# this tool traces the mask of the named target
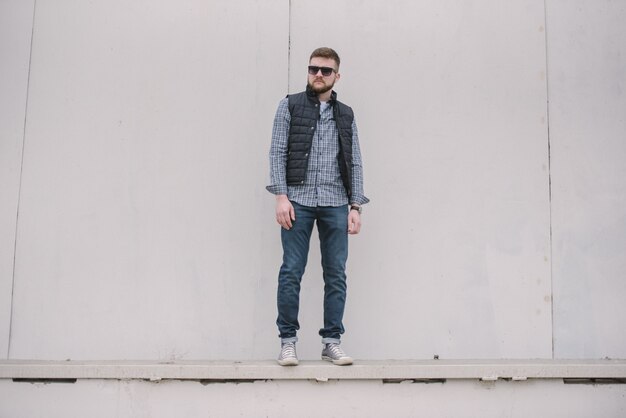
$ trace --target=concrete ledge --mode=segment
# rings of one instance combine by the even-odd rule
[[[147,361],[49,361],[27,360],[0,360],[0,379],[39,379],[43,380],[92,379],[192,380],[238,381],[259,380],[318,380],[323,381],[331,379],[364,380],[411,380],[470,379],[492,380],[503,379],[521,380],[532,379],[626,379],[626,360],[385,360],[381,361],[357,360],[353,366],[337,366],[321,361],[301,361],[298,367],[281,367],[274,361],[173,361],[169,362]]]

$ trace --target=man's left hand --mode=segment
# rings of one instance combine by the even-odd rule
[[[355,235],[359,233],[361,228],[361,221],[359,212],[355,210],[350,210],[348,216],[348,233],[352,235]]]

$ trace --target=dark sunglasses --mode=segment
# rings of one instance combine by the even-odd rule
[[[308,67],[308,73],[311,75],[317,75],[318,71],[321,71],[322,75],[322,76],[326,77],[331,75],[334,71],[335,72],[334,68],[329,67],[309,66]]]

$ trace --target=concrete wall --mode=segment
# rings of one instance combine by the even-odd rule
[[[397,2],[372,2],[366,7],[332,6],[334,14],[321,23],[310,19],[319,5],[300,1],[292,11],[291,69],[306,61],[315,44],[334,44],[343,52],[342,78],[338,87],[341,98],[354,105],[364,148],[366,188],[373,202],[365,211],[363,235],[352,240],[351,283],[347,321],[351,331],[349,342],[362,356],[380,358],[431,357],[436,353],[445,358],[522,357],[540,358],[551,357],[551,345],[548,142],[546,116],[544,11],[542,2],[437,2],[421,3]],[[301,87],[304,80],[290,78],[291,90]],[[343,25],[347,20],[355,22],[346,36]]]
[[[271,120],[280,97],[304,88],[307,56],[318,45],[333,45],[343,57],[338,96],[356,109],[365,163],[366,192],[373,202],[365,209],[363,234],[352,238],[345,346],[356,358],[541,358],[625,356],[624,317],[605,298],[623,299],[624,247],[624,150],[623,41],[624,2],[544,1],[343,2],[269,1],[37,1],[35,9],[28,96],[24,85],[10,85],[16,99],[2,99],[16,116],[2,123],[2,146],[16,151],[2,156],[2,221],[13,235],[2,240],[0,331],[12,327],[8,358],[137,359],[264,359],[276,356],[275,288],[281,253],[272,197],[266,191]],[[314,249],[303,285],[299,354],[304,358],[318,358],[322,292],[318,253]],[[26,6],[3,2],[1,16],[23,12],[25,17],[10,26],[11,33],[24,39],[15,53],[3,52],[2,60],[24,76],[32,16]],[[25,136],[6,135],[28,98]],[[591,50],[601,72],[575,65]],[[22,170],[17,238],[15,234],[18,171]],[[578,190],[582,178],[597,179]],[[4,175],[4,158],[14,167]],[[15,281],[12,262],[16,237]],[[580,171],[581,157],[590,171]],[[601,131],[603,148],[595,144]]]
[[[268,281],[278,255],[275,237],[261,234],[273,207],[263,192],[266,150],[274,108],[266,104],[269,97],[278,97],[287,91],[288,10],[282,2],[251,1],[241,2],[51,2],[39,1],[36,8],[16,269],[11,357],[90,358],[253,357],[257,330],[273,331],[271,305],[257,307],[259,281]],[[268,314],[256,314],[265,307]]]
[[[556,357],[573,358],[607,357],[622,358],[626,355],[626,320],[626,307],[623,302],[626,295],[626,142],[626,30],[622,24],[626,19],[626,2],[550,1],[548,7],[550,119],[552,182],[553,267],[555,324],[554,329],[555,353]]]
[[[3,2],[0,6],[0,76],[0,358],[5,358],[8,350],[11,318],[14,261],[22,153],[23,147],[28,78],[34,1],[24,1],[12,0]]]
[[[50,418],[65,417],[168,417],[320,417],[379,417],[383,416],[404,417],[448,417],[523,418],[531,416],[551,418],[586,418],[594,416],[620,418],[626,414],[625,385],[565,385],[560,380],[512,382],[449,381],[443,384],[401,383],[385,384],[379,381],[331,381],[327,382],[305,381],[260,381],[252,383],[230,384],[169,381],[158,383],[135,381],[108,381],[90,380],[69,384],[16,383],[0,380],[0,392],[13,402],[0,403],[0,414],[7,417],[20,418],[43,416]],[[59,398],[79,400],[75,402],[58,402]]]

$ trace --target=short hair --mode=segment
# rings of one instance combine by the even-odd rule
[[[319,57],[323,58],[332,59],[336,62],[337,68],[338,69],[340,65],[340,60],[339,56],[336,51],[335,51],[331,48],[325,47],[321,47],[314,50],[311,55],[309,61],[315,57]]]

